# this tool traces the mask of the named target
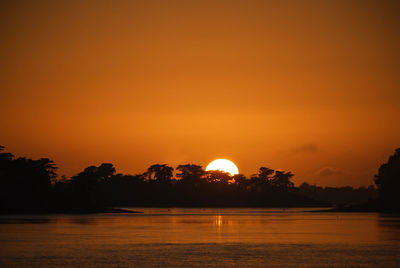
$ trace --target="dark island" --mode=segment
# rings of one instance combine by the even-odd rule
[[[400,213],[400,148],[396,149],[394,154],[389,157],[388,161],[380,166],[378,173],[375,177],[375,183],[377,186],[379,194],[379,198],[374,199],[370,198],[367,202],[357,204],[349,205],[341,205],[331,209],[325,210],[320,210],[326,212],[372,212],[395,213]]]
[[[227,173],[219,171],[205,171],[201,166],[192,164],[179,165],[176,169],[165,164],[156,164],[151,166],[143,174],[131,175],[117,173],[113,165],[109,163],[88,167],[78,174],[70,178],[58,177],[55,163],[46,157],[36,160],[23,157],[16,158],[10,153],[0,152],[0,214],[19,213],[24,214],[43,213],[138,213],[117,207],[328,207],[337,206],[333,211],[398,211],[398,196],[393,193],[399,193],[398,176],[400,150],[398,149],[388,162],[380,168],[375,180],[380,196],[374,186],[356,188],[350,187],[321,187],[304,183],[296,188],[291,180],[294,175],[290,172],[261,167],[257,173],[248,178],[241,174],[232,176]]]

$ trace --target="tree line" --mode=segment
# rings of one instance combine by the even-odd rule
[[[81,212],[99,210],[106,207],[145,206],[170,207],[174,206],[195,207],[298,207],[325,206],[363,202],[375,197],[377,192],[373,186],[366,188],[338,187],[321,187],[304,183],[296,188],[292,181],[293,173],[264,167],[260,167],[257,173],[249,177],[240,174],[232,176],[228,173],[220,171],[205,171],[201,166],[193,164],[180,165],[174,168],[166,164],[156,164],[151,166],[142,174],[130,175],[118,173],[112,163],[104,163],[97,166],[89,166],[79,173],[69,178],[59,178],[56,173],[57,168],[54,162],[47,158],[34,160],[23,157],[16,158],[10,153],[4,151],[4,147],[0,147],[0,211],[4,213],[19,212]],[[386,183],[382,183],[382,175],[377,176],[377,184],[379,192],[386,194],[383,190]],[[400,154],[398,149],[395,154]]]

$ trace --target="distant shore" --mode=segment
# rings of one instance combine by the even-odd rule
[[[201,205],[193,206],[149,206],[143,205],[138,207],[142,208],[145,207],[170,208],[174,207],[185,208],[257,208],[261,209],[263,208],[267,209],[274,208],[288,209],[293,208],[304,208],[305,212],[361,212],[399,213],[398,210],[381,209],[376,203],[361,203],[363,204],[350,205],[346,205],[334,207],[320,206],[257,206],[228,206],[230,205],[223,206],[219,205],[213,206],[199,206]],[[133,210],[123,208],[107,207],[98,207],[96,208],[55,208],[33,209],[24,209],[4,210],[0,211],[0,215],[8,214],[12,214],[16,215],[21,214],[31,214],[35,215],[48,214],[91,214],[114,213],[124,213],[128,214],[145,213],[141,211]],[[312,210],[312,208],[321,208],[317,210]]]
[[[29,209],[25,210],[15,210],[1,211],[0,214],[34,214],[39,214],[37,215],[44,214],[90,214],[111,213],[124,213],[128,214],[135,213],[143,213],[143,212],[111,207],[108,207],[104,208],[93,208],[71,209],[53,209],[33,210]]]
[[[379,209],[364,206],[362,205],[357,205],[353,206],[341,206],[327,209],[308,211],[311,212],[382,212],[378,210]]]
[[[389,208],[391,207],[386,207],[380,206],[378,202],[374,201],[365,203],[360,204],[350,205],[339,206],[332,208],[329,209],[315,210],[311,212],[366,212],[385,213],[400,213],[400,211],[395,207]]]

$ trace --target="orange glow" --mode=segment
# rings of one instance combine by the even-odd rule
[[[141,174],[153,163],[167,163],[172,166],[191,162],[204,166],[216,155],[228,155],[240,163],[241,173],[248,176],[257,172],[260,166],[293,171],[295,184],[306,181],[320,185],[370,185],[379,166],[400,143],[400,25],[398,15],[400,5],[398,1],[267,1],[152,1],[0,1],[0,30],[2,38],[0,45],[0,144],[16,155],[34,158],[49,157],[57,163],[60,175],[73,176],[89,165],[112,162],[120,173]],[[320,172],[327,168],[337,172]]]

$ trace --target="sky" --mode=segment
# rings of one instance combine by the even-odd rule
[[[0,144],[15,155],[35,158],[48,157],[57,163],[59,175],[72,176],[88,166],[108,162],[113,163],[119,172],[133,174],[143,173],[151,164],[164,163],[174,166],[189,163],[205,166],[214,159],[225,158],[232,160],[243,174],[250,176],[262,166],[293,172],[295,176],[293,180],[297,185],[305,181],[323,186],[370,185],[379,167],[400,144],[400,3],[395,1],[206,1],[0,1]]]

